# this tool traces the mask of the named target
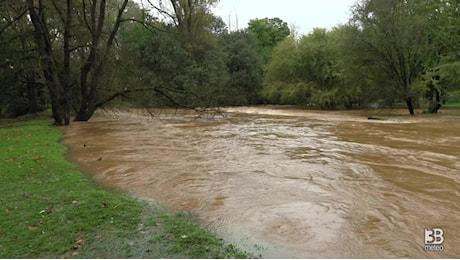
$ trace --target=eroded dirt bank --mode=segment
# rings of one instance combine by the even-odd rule
[[[307,111],[296,109],[230,108],[225,119],[218,116],[212,120],[194,119],[192,114],[180,114],[152,119],[139,113],[123,113],[99,115],[87,123],[74,123],[66,129],[64,141],[70,148],[69,157],[102,184],[126,190],[136,196],[161,202],[177,210],[188,210],[199,216],[213,229],[247,249],[261,252],[264,257],[337,258],[345,257],[384,258],[392,257],[439,258],[460,257],[460,119],[447,117],[435,118],[405,117],[387,121],[368,121],[366,111],[338,112]],[[444,251],[440,253],[428,253],[424,251],[424,228],[441,227],[445,233]]]

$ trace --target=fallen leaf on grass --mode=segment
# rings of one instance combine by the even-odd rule
[[[16,160],[20,158],[20,156],[17,156],[13,157],[7,160],[7,162],[11,162]]]
[[[34,157],[33,160],[38,161],[45,159],[44,157],[38,156],[36,157]]]
[[[28,229],[30,231],[35,230],[38,228],[35,226],[29,226]]]
[[[76,256],[80,254],[80,252],[78,251],[74,251],[73,253],[72,251],[72,256]]]
[[[85,243],[85,240],[81,239],[78,239],[75,244],[72,245],[72,249],[75,250],[79,248],[79,247]]]
[[[101,235],[96,235],[94,238],[97,240],[101,239],[104,237]]]
[[[78,204],[78,201],[77,200],[73,200],[72,203],[73,204]]]

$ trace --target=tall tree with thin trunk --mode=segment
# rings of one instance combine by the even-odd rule
[[[381,89],[387,88],[386,94],[390,94],[395,99],[403,99],[406,103],[410,114],[414,114],[414,102],[419,96],[421,92],[414,88],[414,84],[424,70],[424,62],[429,52],[429,16],[421,0],[364,0],[355,6],[353,12],[353,24],[358,28],[355,40],[354,52],[359,54],[356,60],[365,66],[368,72],[368,79]]]
[[[68,101],[65,94],[66,78],[61,76],[58,66],[58,62],[55,58],[55,50],[53,44],[51,35],[48,24],[48,19],[46,13],[46,9],[43,0],[27,0],[27,5],[30,19],[34,29],[34,36],[37,50],[42,62],[41,66],[51,100],[52,111],[55,125],[60,125],[69,124],[69,120]],[[67,8],[71,9],[71,0],[67,0]]]

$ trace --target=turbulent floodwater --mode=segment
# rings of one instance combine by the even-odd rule
[[[439,118],[405,117],[388,121],[368,121],[366,111],[342,112],[307,111],[296,109],[246,108],[228,108],[226,118],[218,117],[211,120],[195,119],[190,115],[162,116],[153,119],[139,114],[120,113],[97,116],[88,123],[74,123],[66,129],[64,141],[70,148],[69,157],[102,184],[127,190],[135,196],[163,203],[178,211],[187,210],[200,217],[209,227],[246,250],[261,253],[264,258],[364,258],[433,258],[460,257],[460,118],[444,116]],[[444,232],[444,252],[424,252],[424,228],[441,227]]]

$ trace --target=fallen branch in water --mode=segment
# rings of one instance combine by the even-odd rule
[[[213,119],[217,116],[221,116],[222,118],[226,118],[227,116],[221,108],[195,108],[195,113],[196,111],[197,115],[195,118],[196,119],[200,118]]]

